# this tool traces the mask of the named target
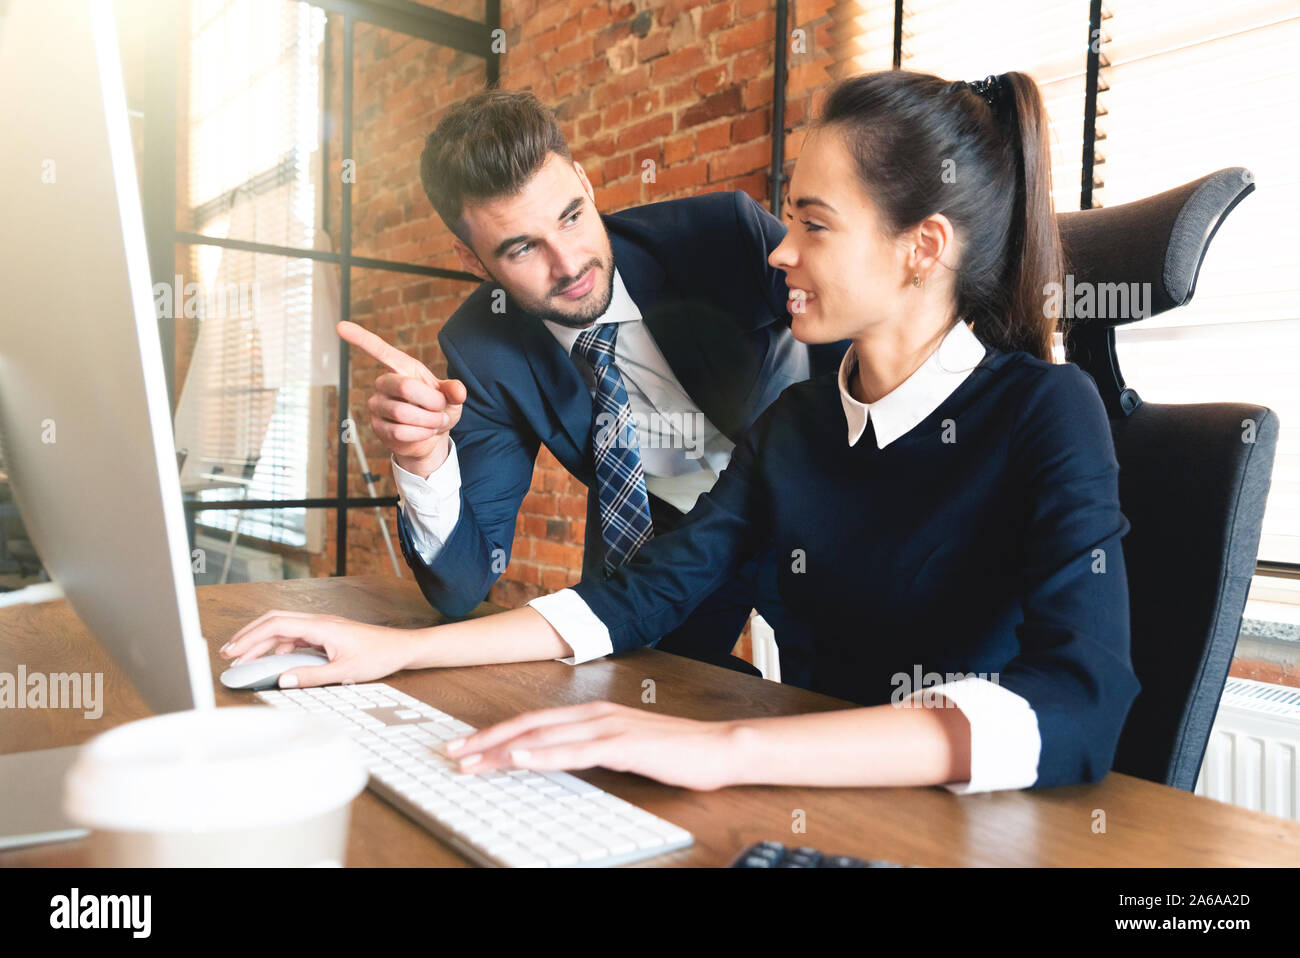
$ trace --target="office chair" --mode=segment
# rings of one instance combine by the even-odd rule
[[[1130,593],[1132,663],[1142,687],[1122,730],[1113,769],[1189,791],[1194,788],[1240,631],[1248,588],[1254,571],[1278,433],[1278,416],[1266,407],[1234,402],[1176,405],[1143,402],[1125,383],[1116,356],[1114,328],[1146,317],[1127,315],[1067,321],[1066,357],[1093,376],[1108,411],[1119,467],[1119,499],[1132,528],[1123,543]],[[1244,168],[1228,168],[1161,194],[1115,207],[1061,214],[1057,219],[1074,284],[1150,283],[1150,316],[1190,302],[1207,247],[1226,216],[1255,186]]]

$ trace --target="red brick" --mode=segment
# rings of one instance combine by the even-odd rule
[[[638,40],[636,46],[636,53],[639,60],[644,61],[649,61],[662,56],[668,53],[668,44],[669,30],[660,30]]]
[[[730,122],[725,120],[699,131],[697,135],[697,143],[696,152],[701,155],[706,154],[730,145],[731,141]]]
[[[770,144],[764,141],[758,141],[728,150],[708,163],[708,178],[710,182],[750,172],[763,167],[770,162],[771,150]]]
[[[735,16],[733,6],[731,2],[716,2],[705,8],[702,13],[699,31],[702,38],[718,32],[735,22]]]
[[[629,118],[631,100],[623,99],[612,104],[605,112],[605,119],[604,124],[606,129],[611,130],[617,127]]]
[[[540,564],[530,561],[516,564],[512,562],[511,567],[512,577],[521,582],[540,585],[542,577],[542,569]]]
[[[549,61],[547,65],[549,69],[556,73],[571,70],[590,61],[593,56],[591,37],[583,37],[558,49]]]
[[[785,122],[787,129],[801,125],[806,121],[808,101],[804,98],[797,98],[786,103]]]
[[[695,96],[694,85],[694,78],[689,77],[664,87],[662,101],[664,106],[670,106],[688,100],[693,100]]]
[[[616,146],[616,140],[611,136],[604,136],[598,139],[589,141],[584,147],[584,153],[592,155],[609,156],[615,152]]]
[[[620,41],[632,36],[630,19],[619,22],[613,23],[594,34],[593,41],[593,52],[597,55],[602,54],[612,46]]]
[[[818,60],[807,62],[792,68],[789,72],[787,83],[787,94],[793,96],[808,90],[825,85],[828,81],[826,69],[829,61]]]
[[[733,143],[739,144],[770,133],[770,121],[769,112],[766,108],[762,110],[749,113],[734,121],[731,125],[731,138]]]
[[[530,490],[524,497],[521,503],[521,512],[528,514],[533,514],[546,516],[555,515],[556,503],[556,496]]]
[[[770,208],[768,200],[770,185],[769,179],[770,173],[770,164],[763,169],[735,179],[731,188],[740,190],[747,193],[761,205]]]
[[[835,25],[832,19],[828,19],[816,24],[813,34],[814,40],[811,51],[820,55],[830,53],[835,43],[833,31]]]
[[[720,59],[731,56],[739,52],[763,45],[769,45],[773,42],[775,27],[775,15],[770,13],[764,16],[742,22],[719,33],[715,43],[715,56]]]
[[[564,588],[580,578],[581,566],[580,564],[575,574],[566,569],[545,569],[542,573],[542,586],[553,592]]]
[[[714,93],[728,85],[731,73],[728,64],[723,64],[712,66],[696,74],[694,86],[701,95],[706,96]],[[743,76],[746,74],[738,73],[737,75]]]
[[[826,16],[834,5],[837,0],[800,0],[798,10],[799,18],[802,23],[808,23]]]
[[[699,187],[706,181],[708,169],[708,161],[701,160],[690,163],[673,165],[664,168],[658,172],[657,179],[653,187],[656,193],[668,194]]]
[[[656,111],[660,105],[660,92],[657,88],[645,93],[636,95],[633,99],[630,111],[631,116],[639,119],[647,117]]]
[[[603,163],[607,180],[616,180],[628,174],[632,167],[630,154],[623,153],[608,159]]]
[[[741,112],[742,98],[740,89],[734,85],[727,89],[711,95],[684,111],[679,122],[679,128],[684,128],[725,116],[729,116]]]
[[[760,47],[741,54],[733,61],[732,66],[733,73],[736,77],[751,78],[760,76],[773,62],[771,49],[767,47]]]
[[[580,24],[584,32],[596,31],[608,25],[611,21],[611,16],[608,4],[599,4],[584,8],[580,17]]]
[[[642,201],[640,178],[631,178],[610,186],[604,187],[598,197],[598,204],[602,210],[611,212],[623,209],[630,206],[639,205]]]
[[[667,138],[663,148],[663,163],[672,164],[691,156],[694,152],[693,137],[689,132]]]
[[[608,65],[603,58],[590,60],[583,68],[587,84],[594,84],[599,82],[608,75],[609,69]]]
[[[574,91],[577,85],[577,73],[572,71],[554,76],[553,84],[554,93],[556,97],[565,97]]]
[[[773,79],[769,76],[749,80],[745,83],[741,100],[743,109],[750,110],[771,103],[773,92]]]
[[[618,137],[618,146],[620,150],[637,146],[666,136],[673,131],[673,121],[671,116],[667,114],[661,114],[644,121],[633,123],[624,129]]]
[[[566,543],[559,543],[546,540],[534,540],[534,556],[541,564],[566,568],[581,568],[583,551],[581,547]]]
[[[553,468],[542,470],[538,470],[542,483],[543,490],[550,492],[558,492],[563,491],[566,485],[566,475],[562,470]]]
[[[646,160],[651,161],[656,169],[663,165],[663,148],[661,142],[655,142],[639,148],[634,151],[631,156],[632,168],[639,175],[646,167]]]
[[[652,65],[651,77],[654,84],[659,84],[663,82],[697,70],[707,63],[707,55],[701,46],[692,46],[656,59]]]
[[[558,514],[567,517],[579,519],[585,519],[586,513],[586,497],[585,492],[581,495],[565,495],[560,499]]]

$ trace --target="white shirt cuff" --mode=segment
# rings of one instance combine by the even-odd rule
[[[612,653],[612,642],[607,628],[575,590],[566,588],[554,593],[533,599],[526,604],[540,613],[556,630],[573,651],[573,656],[556,660],[571,665],[580,664]]]
[[[397,488],[417,553],[426,564],[431,563],[452,533],[459,519],[461,479],[455,442],[448,436],[449,449],[446,460],[426,478],[403,469],[391,458],[394,483]]]
[[[942,706],[942,700],[934,697],[940,695],[961,710],[970,723],[971,732],[970,781],[963,783],[950,783],[943,787],[956,794],[1027,788],[1037,780],[1041,743],[1036,714],[1023,697],[984,678],[969,677],[953,682],[926,687],[912,693],[905,702],[923,695],[922,704]]]

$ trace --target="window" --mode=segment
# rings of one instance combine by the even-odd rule
[[[409,274],[422,278],[477,285],[479,279],[460,270],[411,261],[427,252],[411,242],[362,246],[391,214],[393,185],[370,175],[363,204],[353,202],[356,168],[391,173],[395,166],[384,150],[406,149],[420,128],[393,130],[386,97],[418,99],[431,124],[444,94],[456,99],[499,80],[499,57],[491,40],[500,23],[498,6],[479,9],[486,23],[415,3],[396,8],[387,0],[193,0],[163,5],[151,24],[150,44],[160,47],[181,38],[178,103],[159,96],[146,129],[159,132],[149,157],[179,169],[180,188],[146,190],[146,209],[156,211],[150,257],[173,290],[172,312],[159,317],[164,349],[176,345],[176,438],[188,511],[226,554],[219,581],[234,567],[348,573],[348,525],[381,522],[386,554],[354,549],[361,565],[400,573],[400,558],[387,529],[397,497],[376,491],[357,433],[358,384],[371,371],[340,348],[334,324],[351,316],[360,272]],[[419,315],[426,304],[402,300],[404,316]]]
[[[997,5],[997,16],[990,16],[990,5],[966,0],[945,0],[925,3],[905,3],[900,62],[901,69],[930,73],[952,79],[972,81],[1012,70],[1029,74],[1040,87],[1051,126],[1053,198],[1057,211],[1079,210],[1080,167],[1087,60],[1087,3],[1076,0],[1008,0]]]
[[[1105,0],[1102,6],[1092,205],[1114,205],[1163,191],[1225,167],[1243,166],[1252,172],[1259,190],[1229,215],[1207,254],[1190,306],[1117,331],[1121,366],[1136,391],[1148,401],[1182,403],[1237,400],[1268,406],[1278,414],[1282,426],[1259,552],[1259,563],[1278,572],[1300,572],[1300,383],[1293,358],[1300,353],[1300,277],[1293,264],[1300,241],[1300,179],[1293,162],[1300,149],[1300,10],[1286,0],[1247,0],[1229,5],[1207,0]],[[1009,0],[995,5],[956,0],[905,0],[894,7],[867,3],[845,5],[858,34],[845,57],[849,73],[891,66],[880,47],[889,43],[900,67],[968,80],[1014,69],[1031,74],[1042,89],[1052,127],[1054,200],[1058,211],[1080,209],[1091,5],[1087,0]],[[1257,579],[1251,597],[1300,604],[1300,580]]]
[[[1228,5],[1200,0],[1108,0],[1102,79],[1097,175],[1100,203],[1113,205],[1156,193],[1223,167],[1244,166],[1253,173],[1258,189],[1228,216],[1209,250],[1191,304],[1174,312],[1116,330],[1122,369],[1142,397],[1157,402],[1206,402],[1229,398],[1268,406],[1279,415],[1281,431],[1259,553],[1260,560],[1300,565],[1300,385],[1295,358],[1300,352],[1300,278],[1293,263],[1300,240],[1300,179],[1294,165],[1300,150],[1300,14],[1293,3],[1255,0]]]
[[[323,493],[324,456],[324,399],[312,386],[337,382],[337,361],[313,361],[313,262],[216,246],[191,246],[194,289],[173,290],[175,316],[198,316],[198,333],[176,412],[176,438],[184,487],[202,500],[299,500]],[[191,6],[189,110],[187,119],[188,211],[180,219],[185,228],[207,236],[310,249],[315,241],[318,164],[320,52],[326,13],[309,5],[280,1],[275,5],[197,0]],[[307,509],[207,510],[196,515],[202,525],[298,547],[308,546]],[[331,317],[321,314],[316,321],[332,331]]]

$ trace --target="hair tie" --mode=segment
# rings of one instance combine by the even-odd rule
[[[990,75],[982,80],[966,83],[967,86],[987,102],[990,107],[995,107],[1000,87],[999,76]]]

